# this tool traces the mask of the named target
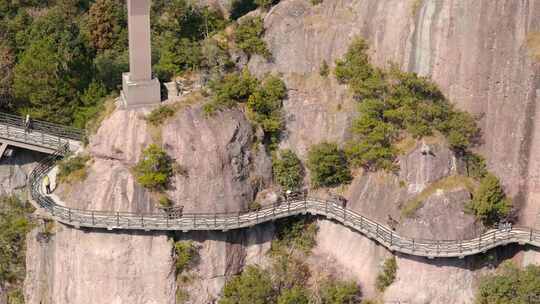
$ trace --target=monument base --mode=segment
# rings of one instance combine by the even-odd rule
[[[121,106],[123,108],[132,108],[150,106],[155,106],[161,104],[160,84],[157,78],[146,81],[134,81],[130,80],[130,73],[123,73],[122,79]]]

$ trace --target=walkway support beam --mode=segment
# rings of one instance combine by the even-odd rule
[[[128,14],[129,61],[130,72],[122,74],[122,89],[121,98],[123,107],[128,108],[154,105],[159,104],[161,100],[160,91],[160,85],[157,78],[152,78],[151,63],[151,46],[150,13],[151,0],[127,0]]]

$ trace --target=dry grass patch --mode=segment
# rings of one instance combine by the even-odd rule
[[[90,155],[77,155],[79,156],[68,157],[58,163],[59,169],[57,176],[58,183],[64,183],[71,184],[82,181],[87,178],[88,172],[88,163],[90,160]]]
[[[405,155],[411,152],[415,149],[418,141],[409,134],[407,134],[397,142],[394,145],[396,149],[397,149],[399,154],[404,155]]]
[[[411,13],[413,18],[417,16],[421,8],[423,0],[412,0],[411,9]]]
[[[540,32],[532,32],[527,35],[527,39],[526,42],[529,53],[530,56],[535,60],[540,62]]]
[[[86,129],[87,135],[95,134],[99,128],[102,122],[109,117],[114,111],[116,107],[115,102],[113,98],[108,98],[101,106],[101,108],[97,115],[88,121],[86,125]]]
[[[416,213],[423,205],[428,198],[439,190],[449,191],[455,189],[465,187],[469,192],[474,192],[475,186],[475,182],[470,178],[465,176],[459,175],[453,175],[448,177],[441,179],[435,182],[430,185],[420,193],[410,200],[403,205],[401,209],[401,213],[403,217],[412,218]]]

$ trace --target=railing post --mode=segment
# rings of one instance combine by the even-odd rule
[[[197,215],[195,213],[193,216],[193,223],[195,229],[197,225],[196,219]]]
[[[290,214],[290,200],[287,201],[288,205],[288,212],[286,213]]]
[[[304,200],[304,205],[305,213],[307,213],[307,200]]]
[[[95,220],[94,211],[92,211],[92,226],[95,226]]]
[[[376,227],[376,235],[378,238],[379,232],[379,225],[377,222]]]
[[[116,217],[117,227],[120,227],[119,222],[119,212],[116,212]]]
[[[328,201],[325,201],[325,215],[328,216]]]
[[[238,212],[237,215],[237,226],[240,226],[240,212]]]
[[[68,217],[70,224],[72,222],[71,209],[68,209]]]
[[[347,207],[343,206],[343,219],[345,225],[346,219],[346,208]]]
[[[256,210],[256,224],[258,224],[259,210]]]
[[[461,254],[463,250],[462,245],[462,241],[460,238],[459,243],[459,251]]]
[[[530,231],[530,242],[532,242],[532,238],[533,230],[531,226]]]
[[[415,239],[412,239],[412,250],[414,253],[415,249]]]
[[[169,217],[167,214],[166,219],[166,227],[169,228]]]
[[[141,226],[144,227],[144,217],[145,216],[141,215]]]
[[[482,249],[481,248],[482,235],[480,235],[479,238],[478,250]]]
[[[363,229],[363,219],[364,217],[360,215],[360,227],[362,231]]]
[[[393,244],[393,231],[390,231],[390,246],[394,245]]]
[[[214,217],[214,227],[217,227],[217,215],[215,212]]]

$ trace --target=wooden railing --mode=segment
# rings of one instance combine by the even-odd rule
[[[465,240],[450,240],[444,241],[415,239],[399,235],[391,229],[352,210],[343,207],[341,203],[330,200],[325,200],[307,196],[300,199],[292,199],[276,204],[264,206],[256,211],[252,211],[220,213],[184,213],[178,217],[172,217],[165,213],[154,213],[153,214],[75,209],[59,205],[43,192],[42,180],[55,165],[56,160],[60,158],[67,152],[68,147],[64,147],[37,165],[30,175],[28,184],[31,197],[37,205],[48,213],[50,217],[62,223],[79,228],[84,227],[126,230],[157,230],[161,231],[172,230],[184,231],[203,230],[218,230],[223,231],[251,227],[258,224],[300,214],[310,214],[322,216],[340,223],[372,239],[392,251],[418,256],[431,257],[461,257],[481,253],[495,247],[511,243],[528,244],[540,247],[540,231],[527,228],[519,228],[497,229],[490,230],[476,238]]]
[[[85,131],[74,128],[32,119],[29,127],[25,125],[24,117],[3,113],[0,112],[0,137],[9,141],[43,148],[54,151],[69,142],[83,142],[85,135]]]

